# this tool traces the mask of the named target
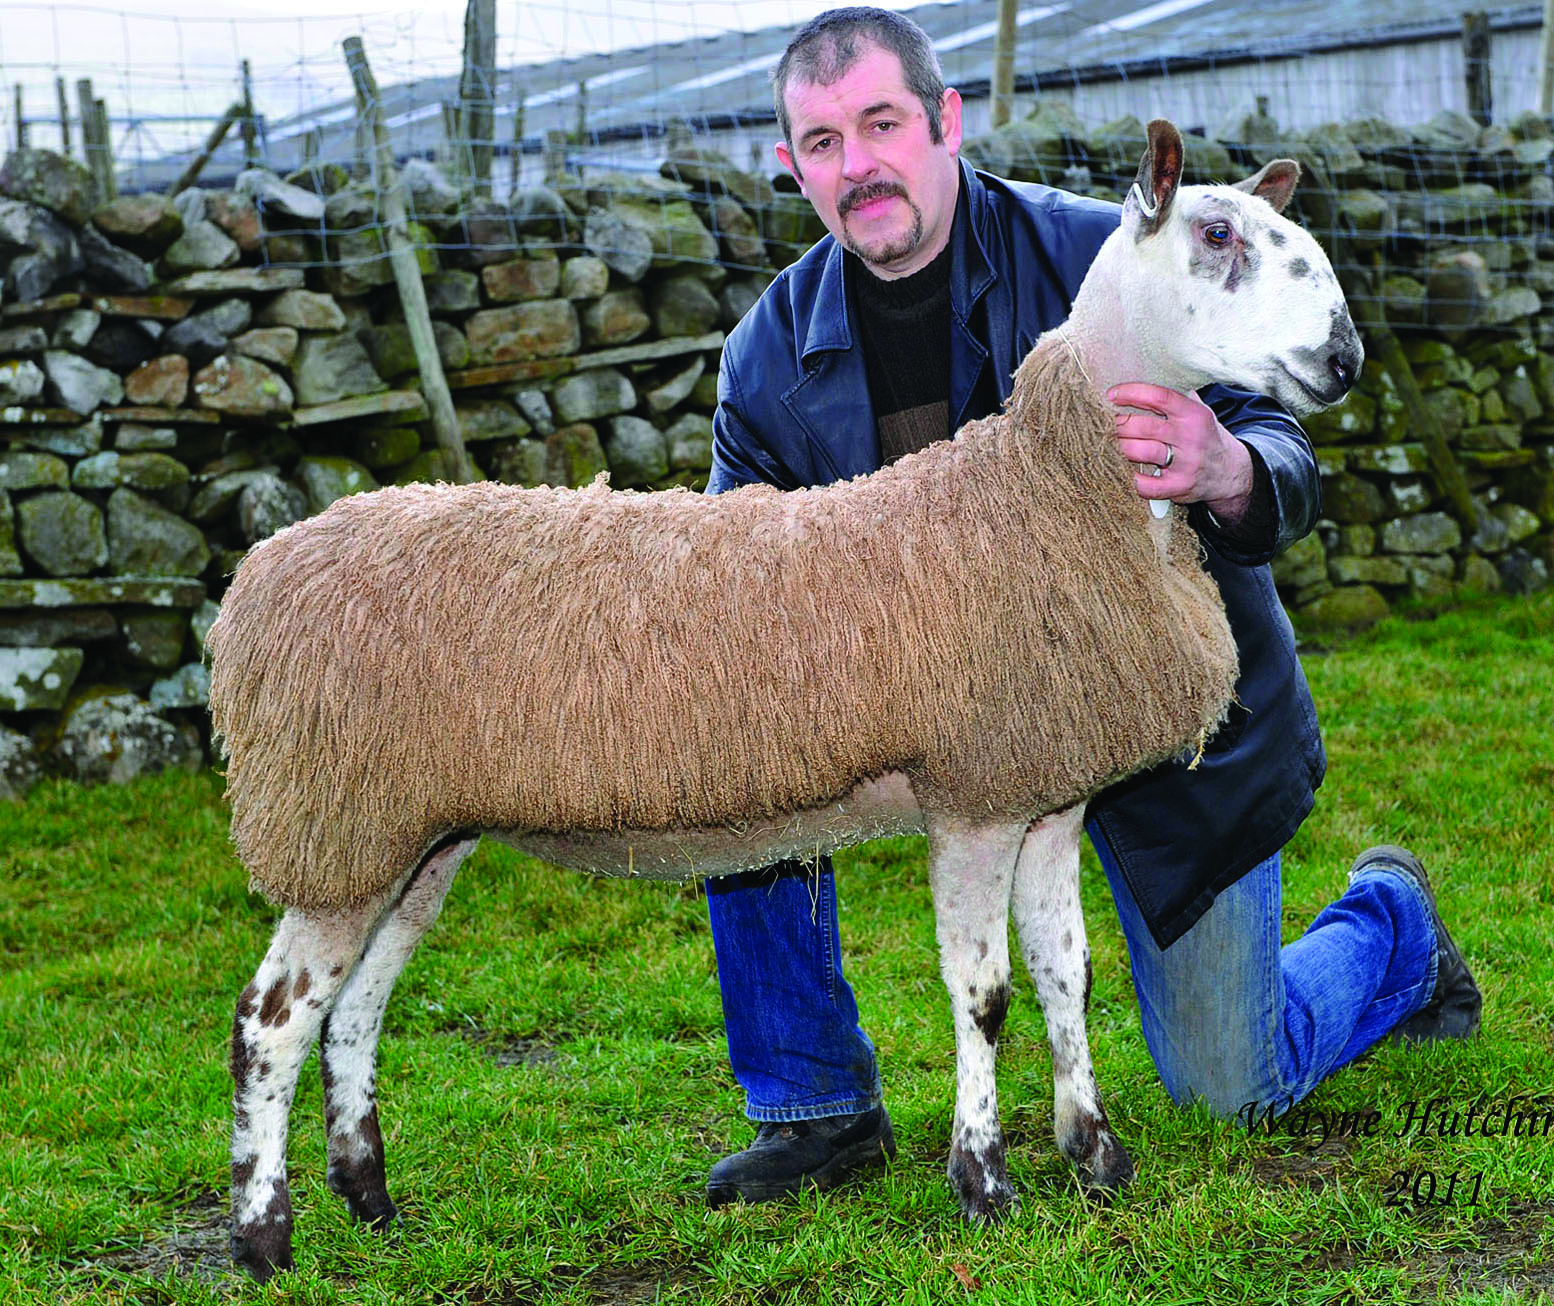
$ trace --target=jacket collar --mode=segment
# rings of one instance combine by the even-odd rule
[[[964,158],[958,160],[961,182],[951,240],[954,246],[950,292],[953,315],[962,323],[968,320],[973,308],[997,279],[987,255],[983,239],[989,212],[989,200],[984,186]],[[850,350],[854,343],[845,286],[842,246],[829,235],[824,240],[827,247],[813,299],[802,352],[807,366],[815,353]]]

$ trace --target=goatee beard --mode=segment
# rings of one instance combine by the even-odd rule
[[[917,249],[923,239],[924,227],[922,212],[899,183],[881,181],[864,184],[844,195],[838,204],[838,215],[842,222],[844,246],[868,264],[887,266],[909,256]],[[847,215],[859,205],[888,196],[900,197],[912,212],[913,222],[909,231],[884,244],[867,248],[855,239],[846,221]]]

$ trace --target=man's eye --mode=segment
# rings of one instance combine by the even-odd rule
[[[882,121],[874,123],[873,127],[876,132],[888,132],[894,129],[896,125],[893,121]]]
[[[811,147],[811,153],[820,153],[830,148],[833,143],[834,138],[827,137],[816,140]]]
[[[1204,230],[1205,240],[1213,247],[1222,247],[1230,243],[1233,238],[1232,231],[1228,224],[1219,223],[1208,226]]]

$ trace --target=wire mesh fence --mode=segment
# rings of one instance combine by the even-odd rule
[[[768,75],[795,26],[827,6],[820,0],[488,2],[431,4],[413,12],[332,12],[330,0],[303,14],[210,13],[188,0],[172,0],[159,12],[22,1],[0,31],[4,129],[10,140],[72,153],[97,166],[102,191],[176,191],[192,177],[218,188],[256,164],[336,201],[310,220],[271,208],[263,259],[294,267],[385,259],[380,210],[350,187],[373,179],[370,142],[340,44],[359,34],[381,90],[379,106],[397,161],[423,160],[409,198],[419,244],[478,264],[494,251],[585,244],[619,265],[640,257],[644,231],[654,257],[717,265],[758,278],[791,261],[821,230],[776,163]],[[1276,153],[1292,153],[1308,167],[1301,214],[1363,278],[1355,283],[1402,324],[1451,326],[1466,318],[1538,326],[1527,295],[1554,281],[1540,260],[1551,214],[1550,130],[1534,110],[1541,8],[1522,6],[1468,18],[1447,2],[1218,3],[1207,25],[1203,0],[1172,0],[1136,7],[1100,0],[1032,5],[1015,10],[1015,122],[991,132],[989,87],[999,6],[992,0],[909,9],[934,39],[949,81],[966,96],[967,157],[995,172],[1119,199],[1142,145],[1141,122],[1166,115],[1201,137],[1188,151],[1199,178],[1236,176]],[[1446,260],[1464,249],[1480,253],[1484,267]]]

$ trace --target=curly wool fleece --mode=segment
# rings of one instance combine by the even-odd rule
[[[339,907],[384,892],[450,830],[667,830],[725,826],[832,802],[868,776],[905,771],[924,808],[966,815],[1030,818],[1074,804],[1116,779],[1195,745],[1221,720],[1236,678],[1236,653],[1216,587],[1179,512],[1163,557],[1115,440],[1112,416],[1051,332],[1021,365],[1007,410],[872,475],[791,493],[757,485],[722,494],[612,492],[600,481],[585,490],[420,484],[346,498],[256,546],[242,563],[210,635],[213,722],[227,752],[233,840],[257,887],[278,904]]]

